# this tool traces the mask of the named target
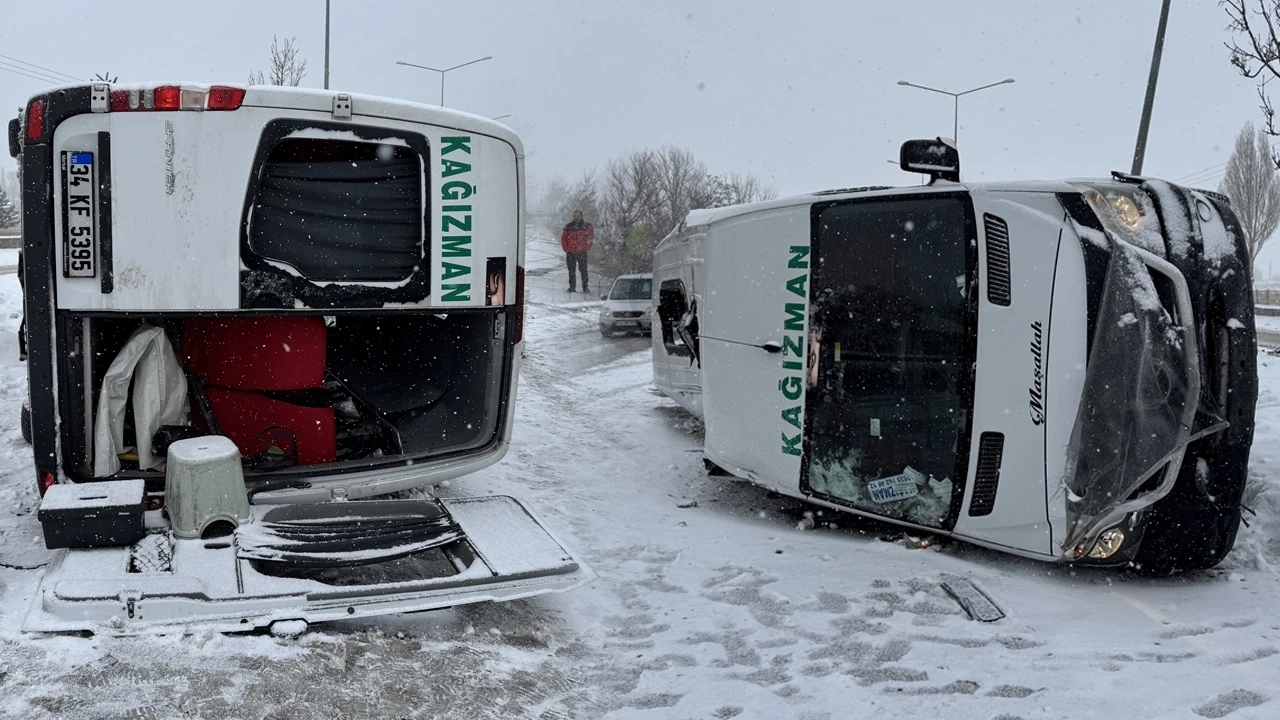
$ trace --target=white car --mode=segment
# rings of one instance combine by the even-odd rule
[[[705,422],[705,458],[720,469],[793,497],[1039,560],[1132,565],[1157,573],[1213,566],[1231,550],[1239,523],[1258,392],[1249,253],[1227,199],[1219,194],[1118,174],[1106,181],[961,183],[955,149],[943,141],[914,141],[903,146],[902,167],[935,176],[930,186],[838,190],[693,213],[655,250],[656,311],[661,332],[652,332],[655,386]]]
[[[601,296],[603,303],[600,311],[599,326],[602,336],[609,337],[618,332],[648,334],[651,328],[652,308],[652,274],[634,274],[617,277],[609,292]]]

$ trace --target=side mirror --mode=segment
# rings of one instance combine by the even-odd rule
[[[958,151],[952,142],[939,137],[933,140],[908,140],[900,148],[900,167],[904,170],[928,175],[935,181],[940,179],[959,183],[960,175],[960,162]]]
[[[600,299],[603,301],[608,299],[607,293],[603,294],[601,294]]]

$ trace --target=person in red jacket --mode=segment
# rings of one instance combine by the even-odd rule
[[[575,271],[575,264],[580,271],[583,292],[588,294],[588,252],[594,244],[594,229],[592,224],[585,222],[581,210],[575,210],[573,214],[573,220],[564,226],[561,238],[562,248],[566,254],[569,277],[569,292],[576,292]]]

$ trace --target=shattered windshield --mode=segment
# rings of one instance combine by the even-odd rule
[[[814,210],[814,268],[810,320],[811,352],[817,357],[805,406],[809,426],[807,483],[815,493],[868,512],[935,527],[946,526],[954,500],[962,494],[970,425],[973,347],[971,341],[976,318],[968,298],[975,265],[971,213],[966,198],[950,196],[817,205]]]
[[[652,296],[652,279],[624,278],[616,281],[613,286],[609,298],[615,300],[650,300]]]

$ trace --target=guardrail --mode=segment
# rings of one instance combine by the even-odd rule
[[[1254,305],[1276,306],[1280,306],[1280,289],[1253,289]]]

